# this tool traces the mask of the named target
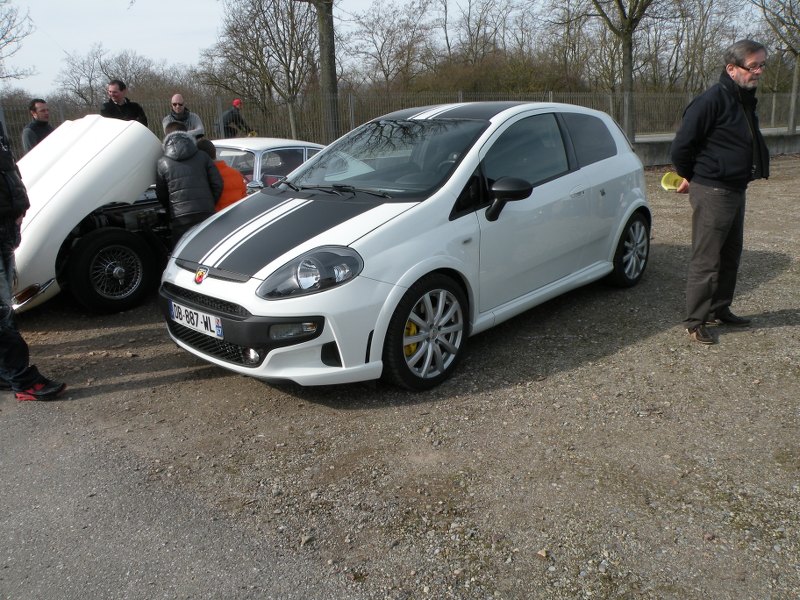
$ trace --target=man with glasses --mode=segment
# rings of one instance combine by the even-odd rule
[[[31,100],[29,106],[29,110],[32,121],[26,125],[22,132],[22,139],[23,153],[27,153],[51,133],[54,129],[49,123],[49,109],[45,100],[38,98]]]
[[[172,122],[182,122],[186,127],[187,133],[196,140],[204,137],[205,132],[203,123],[199,116],[195,113],[190,112],[186,107],[182,94],[174,94],[171,100],[171,110],[169,114],[163,118],[162,125],[166,134],[167,125]]]
[[[739,40],[729,47],[723,55],[725,65],[718,82],[688,105],[671,147],[671,158],[678,174],[684,178],[676,192],[688,193],[692,211],[692,250],[688,272],[686,296],[687,314],[684,324],[691,339],[704,344],[714,344],[716,340],[706,327],[712,325],[743,327],[750,325],[750,319],[735,315],[730,308],[733,298],[743,246],[743,238],[746,190],[749,182],[769,176],[769,152],[759,128],[756,110],[756,88],[766,65],[767,52],[763,44],[750,40]]]

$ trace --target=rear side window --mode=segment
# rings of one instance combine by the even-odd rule
[[[617,151],[616,143],[603,121],[595,116],[577,113],[562,113],[565,122],[574,146],[579,165],[582,167],[616,155]]]

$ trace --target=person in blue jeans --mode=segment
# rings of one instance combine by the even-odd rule
[[[16,275],[14,253],[20,242],[22,218],[29,207],[27,193],[12,153],[9,148],[3,129],[0,123],[0,389],[11,389],[18,400],[52,400],[66,388],[65,384],[47,379],[40,373],[35,365],[31,365],[28,346],[17,328],[13,306],[13,294]]]

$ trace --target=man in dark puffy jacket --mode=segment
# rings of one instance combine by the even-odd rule
[[[186,130],[182,123],[175,122],[169,124],[162,146],[164,154],[158,161],[157,166],[156,193],[159,200],[169,213],[173,242],[177,242],[188,229],[215,213],[215,205],[222,192],[223,182],[220,174],[212,159],[204,152],[198,152],[195,140]]]
[[[29,348],[17,329],[13,307],[13,296],[16,277],[14,253],[20,242],[22,220],[29,206],[28,196],[12,154],[9,149],[2,126],[0,124],[0,389],[11,389],[18,400],[51,400],[65,389],[65,384],[50,380],[41,375],[35,365],[29,365]]]
[[[692,211],[692,253],[689,266],[686,293],[687,315],[684,323],[692,340],[705,344],[717,342],[706,325],[749,326],[750,319],[733,314],[731,308],[743,246],[746,190],[750,181],[769,177],[769,151],[759,129],[755,95],[759,80],[765,69],[767,54],[764,45],[751,40],[739,40],[726,50],[723,57],[725,64],[718,83],[692,101],[684,112],[682,123],[672,143],[671,158],[678,174],[684,178],[676,192],[688,193]]]

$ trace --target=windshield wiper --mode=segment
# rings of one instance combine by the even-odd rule
[[[363,192],[375,196],[386,198],[392,198],[387,192],[380,190],[374,190],[362,188],[356,188],[355,186],[343,184],[336,184],[332,187],[340,191],[350,193]]]
[[[339,186],[330,186],[308,185],[301,185],[299,189],[302,190],[317,190],[341,196],[341,192],[337,189],[335,189]]]
[[[269,186],[272,188],[276,188],[283,183],[285,185],[294,191],[300,191],[300,189],[289,181],[286,176],[283,176]]]

